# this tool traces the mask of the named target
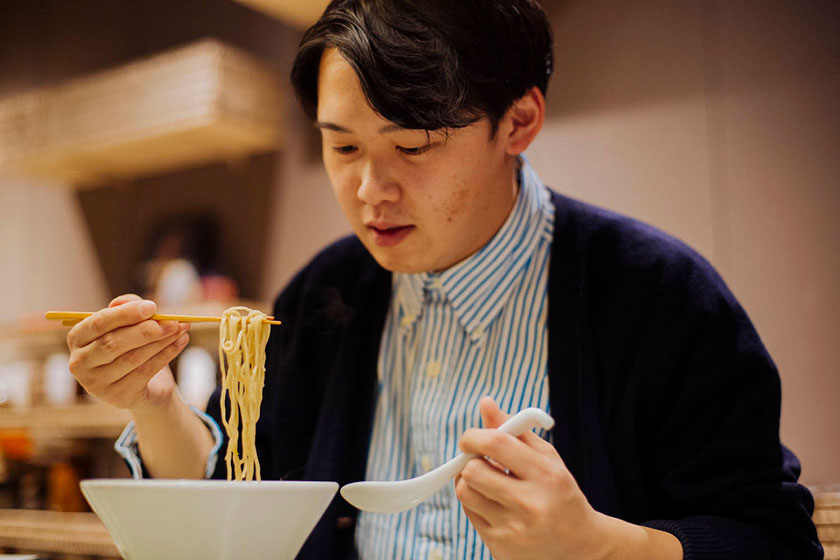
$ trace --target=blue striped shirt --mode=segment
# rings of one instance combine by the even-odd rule
[[[531,405],[549,410],[547,367],[547,282],[554,209],[547,189],[523,157],[519,179],[520,191],[513,209],[499,232],[478,252],[442,273],[393,274],[391,301],[378,357],[378,394],[366,475],[367,480],[395,480],[415,477],[458,455],[459,436],[468,428],[481,425],[477,401],[484,395],[492,396],[504,411],[514,412]],[[360,513],[355,539],[362,559],[489,559],[491,555],[468,520],[450,484],[418,507],[400,514]]]

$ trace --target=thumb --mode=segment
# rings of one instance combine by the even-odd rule
[[[480,398],[479,407],[484,427],[487,428],[496,428],[509,418],[510,416],[501,410],[493,399],[488,396]]]
[[[109,303],[108,307],[111,308],[130,302],[135,301],[139,301],[143,298],[135,294],[124,294],[115,298]]]

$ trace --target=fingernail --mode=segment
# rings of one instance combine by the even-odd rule
[[[148,300],[144,300],[140,305],[140,309],[141,313],[145,316],[149,316],[153,315],[156,310],[156,304],[152,301]]]

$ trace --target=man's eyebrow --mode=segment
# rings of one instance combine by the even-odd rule
[[[331,122],[315,121],[314,126],[318,129],[322,129],[329,130],[341,133],[351,133],[352,131],[346,128]]]
[[[322,121],[318,121],[313,124],[318,129],[322,129],[334,131],[340,133],[353,133],[350,129],[331,122]],[[383,126],[378,131],[378,133],[382,134],[398,132],[406,130],[406,129],[394,123]]]
[[[378,132],[381,134],[398,132],[408,130],[396,124],[389,124],[379,129]]]

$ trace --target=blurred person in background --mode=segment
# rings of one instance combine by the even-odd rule
[[[541,8],[532,0],[416,1],[335,0],[302,39],[291,78],[303,106],[322,134],[324,163],[336,197],[356,234],[325,249],[280,293],[272,313],[285,324],[272,332],[267,349],[267,373],[257,443],[264,478],[352,481],[411,478],[463,451],[494,459],[474,459],[452,485],[410,511],[393,515],[360,513],[337,497],[300,553],[304,558],[480,558],[669,559],[820,558],[822,554],[810,516],[814,501],[798,483],[799,463],[779,441],[780,383],[776,369],[743,310],[710,265],[686,245],[649,226],[560,195],[548,189],[522,154],[541,129],[552,60],[550,27]],[[224,477],[218,392],[205,412],[188,408],[179,397],[166,366],[187,344],[186,326],[146,320],[156,311],[155,303],[126,294],[75,327],[68,335],[73,373],[90,393],[131,411],[134,422],[117,444],[138,477]],[[530,405],[544,408],[558,421],[551,432],[513,437],[494,430],[510,413]]]
[[[163,307],[177,309],[207,301],[234,301],[238,294],[238,285],[233,279],[219,272],[217,263],[219,228],[217,220],[210,216],[186,214],[174,216],[161,221],[153,230],[137,274],[138,293]]]

